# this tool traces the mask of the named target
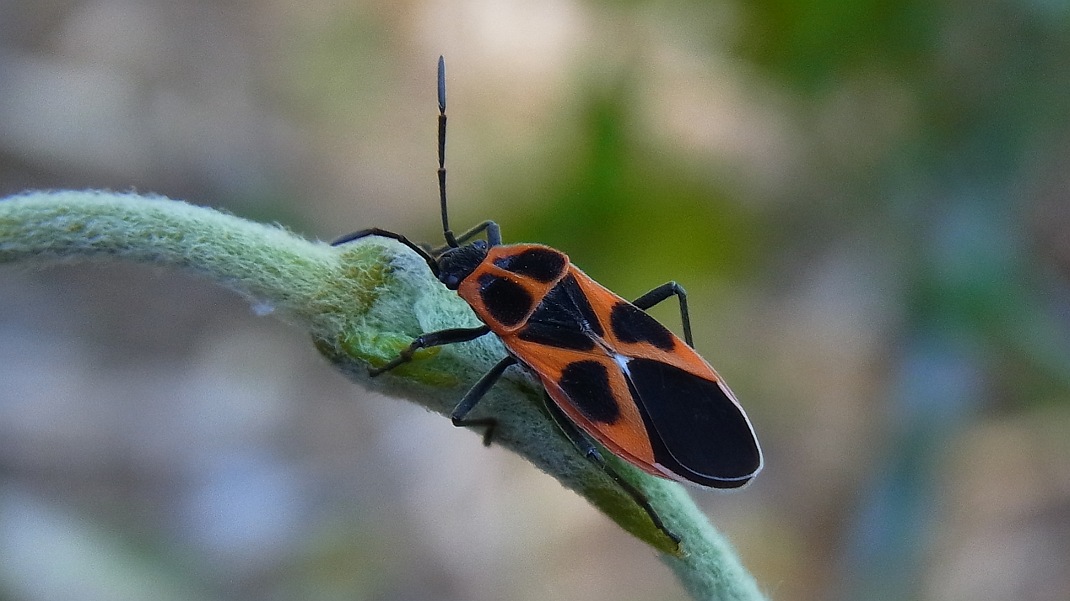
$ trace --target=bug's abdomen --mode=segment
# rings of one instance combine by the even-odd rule
[[[581,428],[613,452],[649,473],[710,487],[729,488],[741,486],[761,468],[761,456],[749,421],[730,391],[704,359],[656,320],[570,266],[567,274],[547,293],[519,329],[500,335],[510,351],[537,374],[554,402]]]

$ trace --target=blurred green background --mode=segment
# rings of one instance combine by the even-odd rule
[[[447,56],[450,125],[447,162],[455,227],[493,217],[509,241],[540,241],[562,248],[591,276],[629,298],[673,278],[689,289],[697,347],[732,385],[754,421],[766,453],[767,470],[739,494],[693,493],[775,600],[1058,600],[1070,594],[1070,4],[1041,0],[656,2],[420,0],[377,3],[323,1],[3,0],[0,4],[0,195],[32,188],[134,188],[217,207],[323,239],[375,225],[437,242],[434,61]],[[410,405],[368,394],[332,371],[298,329],[254,315],[246,303],[202,280],[142,265],[84,265],[0,270],[0,599],[255,599],[496,600],[683,599],[684,593],[650,551],[533,467]],[[674,307],[653,312],[677,328]]]

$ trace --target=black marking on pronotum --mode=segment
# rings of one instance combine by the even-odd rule
[[[598,361],[577,361],[566,366],[562,371],[558,384],[580,412],[592,421],[611,424],[620,419],[620,408],[611,389],[606,367]]]
[[[620,302],[611,309],[610,327],[618,339],[623,342],[630,343],[646,342],[664,351],[672,351],[675,346],[674,338],[670,331],[644,312],[628,302]]]
[[[495,320],[506,326],[514,326],[522,322],[531,310],[534,300],[529,292],[520,285],[507,279],[488,274],[479,277],[479,293],[484,304]]]
[[[495,259],[494,264],[498,267],[516,274],[533,279],[540,282],[547,283],[557,279],[566,268],[566,259],[558,252],[550,249],[540,248],[532,248],[516,254],[505,256]]]
[[[674,366],[650,359],[634,358],[628,362],[628,382],[650,436],[656,462],[679,474],[690,474],[696,483],[719,488],[736,488],[746,483],[760,467],[760,452],[746,417],[718,383],[698,377]],[[672,440],[671,451],[666,446],[664,440]],[[671,402],[674,398],[687,399],[687,402]]]

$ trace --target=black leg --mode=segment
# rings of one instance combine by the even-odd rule
[[[378,228],[370,228],[345,235],[331,242],[331,246],[337,246],[369,236],[379,236],[393,239],[403,244],[413,250],[423,258],[430,268],[433,273],[437,276],[439,272],[437,262],[434,257],[434,253],[429,252],[424,246],[414,243],[409,240],[403,235]]]
[[[487,220],[459,235],[454,238],[453,242],[457,245],[464,243],[486,230],[486,237],[488,242],[488,246],[495,246],[500,245],[502,241],[499,227],[497,223],[491,220]],[[437,256],[449,248],[457,247],[449,245],[448,241],[446,245],[432,249],[430,254]]]
[[[518,361],[513,357],[509,356],[499,362],[480,378],[464,396],[455,408],[451,414],[451,419],[454,425],[459,427],[482,426],[486,427],[483,439],[484,446],[490,446],[497,420],[490,418],[468,420],[464,418],[486,394],[500,378],[506,369]]]
[[[548,395],[544,395],[544,401],[548,412],[560,429],[570,440],[577,449],[583,453],[586,458],[600,468],[627,494],[632,498],[634,502],[646,512],[654,525],[676,543],[681,542],[679,536],[667,529],[661,519],[642,492],[625,480],[609,466],[589,436],[582,431],[571,421]]]
[[[485,325],[474,328],[456,328],[422,334],[418,337],[394,359],[381,367],[369,369],[369,373],[372,378],[412,360],[415,351],[422,348],[469,341],[489,333],[490,327]]]
[[[645,310],[665,300],[674,295],[678,297],[685,342],[690,346],[694,347],[691,331],[689,315],[686,298],[687,294],[685,289],[673,280],[650,291],[632,302],[638,308]]]
[[[457,243],[463,243],[469,240],[485,230],[487,233],[488,246],[496,246],[501,244],[501,240],[500,229],[497,223],[491,220],[487,220],[483,222],[456,237]]]

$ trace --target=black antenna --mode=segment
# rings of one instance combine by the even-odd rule
[[[437,82],[438,102],[440,113],[438,119],[438,159],[439,163],[438,174],[443,232],[447,246],[453,248],[458,247],[458,243],[448,223],[446,184],[446,170],[444,166],[446,131],[447,116],[445,112],[446,106],[445,71],[444,59],[441,55],[438,62]]]

